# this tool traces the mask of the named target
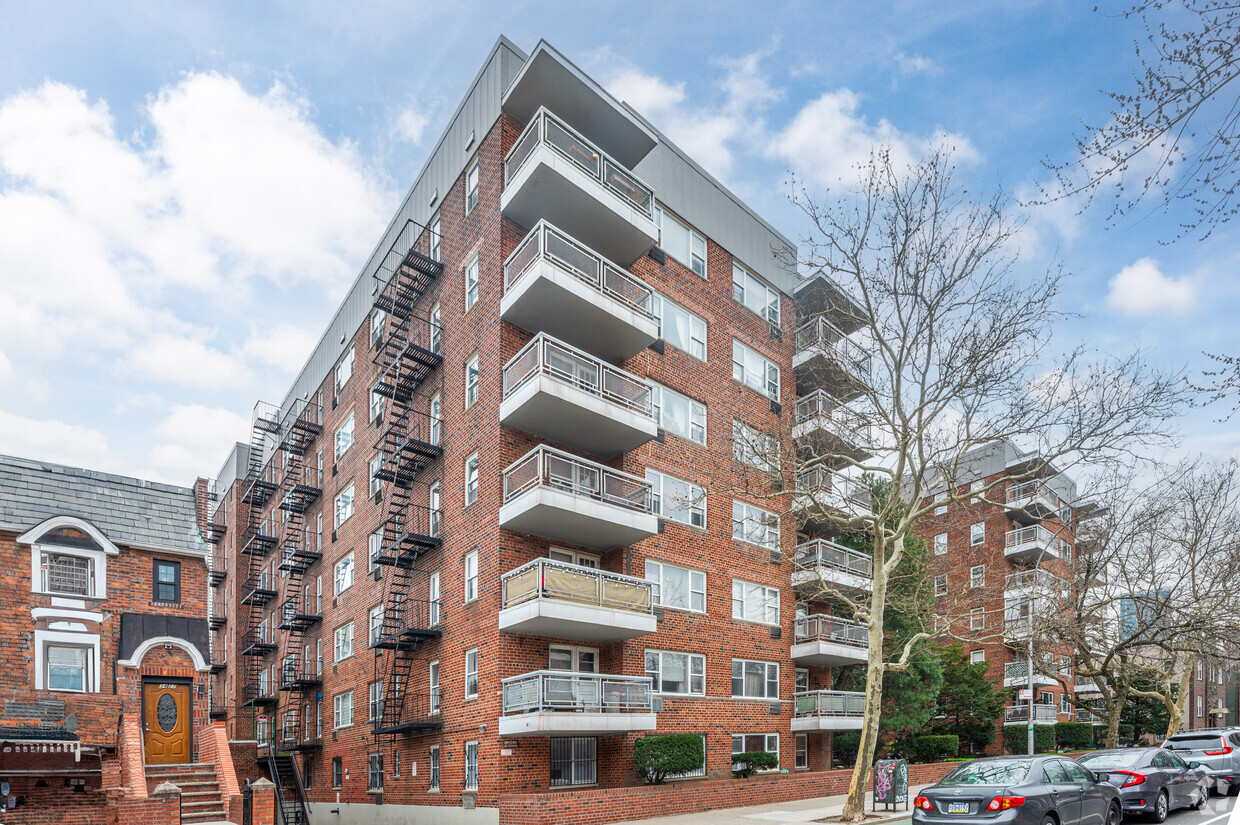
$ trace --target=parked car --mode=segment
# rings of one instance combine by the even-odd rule
[[[1240,728],[1218,728],[1214,729],[1181,732],[1169,737],[1162,745],[1184,760],[1199,762],[1216,792],[1236,795],[1240,790]]]
[[[1186,762],[1173,752],[1160,748],[1146,748],[1098,751],[1079,756],[1077,761],[1095,773],[1108,776],[1110,783],[1118,787],[1124,813],[1145,813],[1158,823],[1165,821],[1170,811],[1183,807],[1200,808],[1209,797],[1210,784],[1198,761]]]
[[[912,819],[918,825],[935,825],[960,821],[1028,825],[1116,825],[1123,819],[1118,787],[1074,761],[1060,756],[986,757],[963,763],[952,770],[938,783],[925,789],[915,798]]]

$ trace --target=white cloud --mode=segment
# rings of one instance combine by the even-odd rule
[[[170,410],[168,416],[155,427],[154,433],[160,441],[151,448],[149,461],[160,472],[186,485],[196,477],[213,471],[236,441],[245,439],[248,428],[248,418],[223,408],[211,408],[200,405],[175,405]]]
[[[0,351],[0,379],[3,379],[11,377],[13,372],[13,368],[10,361],[4,353],[5,352]]]
[[[1157,260],[1145,257],[1122,269],[1110,281],[1106,300],[1109,306],[1122,314],[1132,316],[1143,316],[1156,314],[1182,316],[1192,313],[1197,307],[1197,283],[1188,277],[1174,278],[1161,273]]]
[[[319,338],[319,334],[308,329],[290,324],[279,324],[253,335],[246,341],[243,348],[246,355],[258,361],[275,367],[287,373],[292,373],[299,369],[309,357]]]
[[[932,75],[941,73],[942,69],[931,59],[919,54],[909,55],[899,51],[893,57],[896,67],[902,75],[915,75],[919,74]]]
[[[184,335],[158,334],[148,338],[133,348],[129,360],[130,367],[136,372],[159,381],[187,386],[206,388],[225,386],[233,388],[243,387],[251,382],[252,376],[245,363],[235,356],[218,351],[206,343]]]
[[[116,470],[115,463],[104,434],[95,429],[51,419],[39,420],[0,411],[0,452],[21,457],[101,470]]]
[[[421,145],[422,139],[430,120],[430,112],[416,100],[412,100],[395,112],[391,128],[391,134],[398,140],[416,145]]]

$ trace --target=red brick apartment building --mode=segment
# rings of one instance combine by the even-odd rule
[[[4,569],[0,643],[6,661],[0,672],[0,775],[16,808],[0,815],[3,821],[79,825],[121,821],[176,822],[191,822],[223,819],[226,812],[216,771],[232,773],[226,746],[220,758],[215,746],[226,740],[208,724],[207,544],[200,533],[199,516],[208,506],[206,481],[191,489],[0,455],[0,568]],[[195,777],[201,784],[184,787],[179,803],[149,797],[149,791],[167,778],[184,784]]]
[[[251,443],[237,445],[216,480],[221,496],[210,517],[213,648],[225,665],[213,678],[211,715],[227,721],[231,739],[257,741],[287,817],[338,811],[342,822],[418,814],[429,822],[496,822],[501,796],[639,785],[632,758],[637,738],[677,732],[703,736],[706,778],[730,778],[733,752],[772,750],[788,772],[828,769],[831,731],[859,727],[857,697],[830,694],[833,667],[864,660],[864,638],[819,615],[825,606],[799,605],[787,549],[799,542],[789,498],[741,488],[742,463],[758,459],[735,446],[738,433],[786,441],[793,428],[798,387],[794,366],[844,333],[811,325],[798,334],[797,277],[782,263],[796,248],[642,119],[543,42],[529,56],[502,37],[488,57],[401,207],[284,401],[255,406]],[[808,543],[795,555],[864,587],[866,575]]]

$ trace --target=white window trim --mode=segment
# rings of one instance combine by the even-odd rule
[[[970,526],[970,546],[978,546],[985,543],[985,521],[972,523]],[[974,529],[978,527],[981,528],[980,533]]]
[[[480,693],[480,679],[479,675],[480,667],[480,663],[479,648],[472,648],[465,651],[464,692],[464,699],[473,699],[478,697]],[[472,653],[474,657],[474,693],[469,693],[469,655]]]
[[[779,402],[782,390],[782,372],[776,363],[761,353],[733,337],[733,379],[745,386],[774,401]],[[738,349],[755,357],[762,363],[763,373],[760,380],[761,386],[754,386],[749,380],[749,371],[743,363],[737,361],[736,353]],[[768,377],[773,367],[775,378],[775,386],[773,395],[767,385]],[[738,366],[742,374],[741,378],[735,377]]]
[[[705,684],[706,680],[706,655],[690,652],[648,648],[643,651],[643,675],[647,672],[645,668],[645,657],[650,654],[656,654],[660,657],[659,674],[663,673],[662,660],[663,655],[683,656],[688,657],[686,661],[686,685],[688,689],[686,692],[666,692],[661,690],[657,680],[652,684],[654,694],[668,696],[706,696]],[[695,657],[702,661],[702,690],[698,692],[692,690],[693,677],[692,668],[692,662]]]
[[[658,517],[677,523],[703,530],[707,528],[706,489],[700,485],[647,466],[644,480],[652,484],[652,492],[658,495]],[[690,495],[693,500],[689,505],[689,521],[666,514],[664,504],[666,500],[665,483],[668,479],[690,487]],[[701,510],[702,524],[696,524],[692,523],[693,513],[697,508]],[[654,489],[656,481],[658,489]]]
[[[34,681],[34,690],[47,690],[46,681],[46,649],[47,645],[87,648],[87,693],[98,693],[100,689],[100,635],[96,634],[36,629],[34,633],[35,658]]]
[[[706,611],[707,576],[705,571],[681,565],[665,562],[658,559],[646,559],[646,565],[653,563],[660,566],[660,570],[658,583],[659,593],[656,601],[652,592],[652,602],[661,608],[704,615]],[[664,603],[662,597],[662,569],[669,567],[689,572],[689,607],[681,607]],[[703,607],[700,611],[692,608],[694,590],[692,588],[692,577],[694,573],[701,574],[703,581],[703,588],[701,592],[703,596]],[[651,578],[648,571],[645,578]]]
[[[354,483],[351,483],[338,494],[333,501],[333,519],[334,529],[338,529],[355,515],[357,507],[355,488]],[[340,501],[345,498],[346,493],[350,500],[350,513],[343,518],[340,518]]]
[[[772,551],[778,551],[780,546],[780,519],[778,514],[743,500],[733,498],[733,527],[732,534],[733,540],[759,547]],[[764,533],[768,530],[774,530],[774,542],[771,544],[754,541],[749,535],[752,531],[746,527],[752,524],[756,527],[761,527]],[[759,523],[755,524],[755,514],[764,521],[773,518],[774,524]],[[738,511],[741,515],[738,521]],[[737,535],[739,529],[741,535]]]
[[[350,589],[356,581],[356,563],[354,551],[350,551],[335,562],[333,566],[333,596],[336,597]],[[350,579],[349,583],[340,588],[339,582],[340,565],[349,560]]]
[[[654,309],[656,310],[655,318],[661,339],[680,351],[705,363],[708,359],[708,346],[709,326],[705,319],[676,302],[658,293],[655,293]],[[664,329],[665,319],[664,304],[670,304],[675,308],[687,314],[690,321],[689,340],[688,344],[691,348],[695,341],[693,329],[694,321],[700,322],[701,328],[701,337],[702,351],[700,355],[689,349],[685,349],[668,339]]]
[[[333,629],[333,663],[338,663],[346,660],[352,657],[356,652],[356,640],[354,626],[354,622],[351,620]],[[342,645],[338,643],[342,638],[341,634],[345,631],[347,631],[349,653],[341,655],[341,651]]]
[[[732,618],[737,621],[770,626],[780,626],[780,589],[774,586],[762,584],[741,579],[732,578]],[[760,588],[764,591],[773,591],[774,595],[773,603],[776,618],[772,621],[750,618],[743,615],[745,603],[743,589],[746,585],[752,588]],[[765,592],[762,610],[764,615],[771,604],[770,592]],[[736,593],[739,584],[742,588],[742,596],[738,599]],[[742,615],[738,615],[738,601],[740,611]]]
[[[763,320],[775,326],[780,325],[780,315],[781,311],[779,293],[770,287],[742,265],[734,260],[733,265],[733,299]],[[765,312],[769,312],[773,303],[775,317],[771,318],[766,314],[755,311],[744,299],[751,290],[756,291],[761,290],[766,300],[763,305]],[[735,292],[739,286],[743,297],[738,299]],[[738,285],[738,275],[741,279]]]
[[[333,373],[335,390],[337,395],[348,384],[355,372],[356,364],[354,346],[355,345],[351,344],[336,364]],[[345,363],[349,363],[348,374],[341,382],[340,375],[340,369]]]
[[[732,692],[733,698],[761,701],[777,701],[779,696],[781,673],[780,663],[767,661],[733,657],[731,661],[734,669],[736,663],[756,663],[764,666],[763,681],[763,696],[750,696],[743,694],[738,695]],[[775,667],[776,696],[772,697],[765,694],[767,680],[766,671],[771,666]],[[744,683],[744,675],[742,670],[742,687]]]
[[[465,305],[465,312],[467,313],[480,302],[480,265],[478,255],[474,254],[465,265],[463,272],[463,278]],[[472,285],[473,296],[472,301],[470,295]],[[473,279],[471,283],[471,268],[473,272]]]
[[[703,446],[707,445],[707,409],[706,405],[694,399],[651,379],[646,380],[651,389],[651,400],[656,422],[658,426],[668,433],[677,437]],[[687,403],[689,410],[688,433],[684,434],[669,428],[666,423],[671,417],[664,415],[668,405],[663,398],[663,394],[669,394],[677,399]],[[699,440],[693,437],[695,422],[695,413],[700,412],[702,438]]]
[[[349,728],[353,725],[355,713],[354,691],[351,689],[333,695],[333,730],[340,730]],[[341,707],[346,696],[348,700],[349,719],[347,723],[339,724],[339,718],[341,715]]]
[[[468,603],[475,601],[479,598],[479,589],[478,585],[479,573],[479,555],[477,550],[466,553],[463,559],[463,602]],[[471,582],[472,584],[472,595],[471,592]]]

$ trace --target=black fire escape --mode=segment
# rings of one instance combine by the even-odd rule
[[[275,694],[268,678],[267,656],[277,649],[272,625],[267,619],[267,604],[277,596],[276,586],[266,568],[265,559],[277,542],[271,520],[264,517],[266,506],[279,487],[272,479],[272,465],[264,461],[271,445],[276,443],[280,428],[277,407],[258,401],[253,412],[247,471],[242,487],[242,507],[245,517],[238,544],[240,551],[238,570],[245,570],[247,577],[242,583],[240,602],[245,618],[240,637],[241,671],[240,703],[244,706],[258,706],[275,704]]]

